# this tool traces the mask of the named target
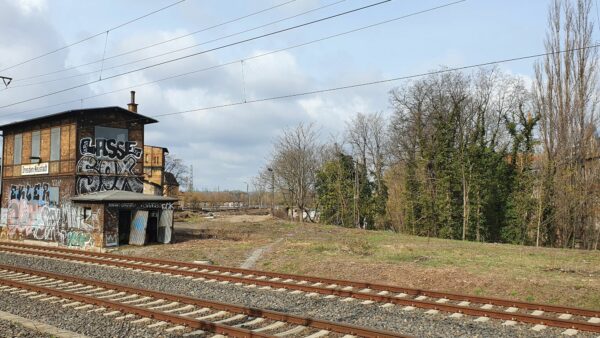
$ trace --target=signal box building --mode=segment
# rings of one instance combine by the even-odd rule
[[[0,126],[3,133],[2,179],[0,219],[0,239],[47,242],[55,245],[93,249],[107,248],[125,244],[142,245],[149,242],[170,243],[172,236],[173,204],[178,199],[162,196],[144,195],[143,173],[144,126],[158,121],[137,113],[137,106],[132,92],[132,101],[129,105],[130,110],[114,107],[72,110]]]

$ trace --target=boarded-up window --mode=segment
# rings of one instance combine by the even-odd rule
[[[38,159],[40,156],[40,131],[33,131],[32,134],[31,156],[33,158],[37,157]]]
[[[128,129],[116,128],[105,127],[99,126],[95,126],[95,138],[98,139],[100,138],[109,140],[114,140],[118,142],[124,142],[128,141]]]
[[[59,187],[48,187],[48,192],[49,202],[48,202],[50,206],[58,206],[59,202]]]
[[[14,145],[13,160],[13,164],[21,164],[22,150],[22,134],[16,134],[14,137]]]
[[[51,148],[50,155],[50,160],[52,161],[56,161],[60,160],[61,138],[61,127],[51,128],[51,140],[50,144]]]

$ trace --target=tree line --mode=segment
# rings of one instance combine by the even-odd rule
[[[497,67],[479,69],[472,72],[440,71],[404,84],[388,92],[392,113],[356,113],[347,124],[343,135],[323,142],[317,124],[302,124],[284,130],[275,142],[270,162],[259,174],[256,181],[267,190],[273,184],[284,205],[303,214],[308,210],[318,210],[319,222],[369,229],[390,229],[408,234],[477,241],[514,243],[529,245],[598,249],[600,226],[598,211],[600,149],[597,125],[597,50],[593,48],[591,8],[590,0],[566,1],[555,0],[549,7],[545,47],[548,54],[534,64],[534,78],[530,83]]]

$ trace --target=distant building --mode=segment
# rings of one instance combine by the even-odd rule
[[[173,173],[167,172],[165,172],[164,183],[163,195],[165,196],[172,197],[177,197],[181,194],[179,189],[180,185],[177,180]]]
[[[118,107],[109,107],[73,110],[7,124],[0,127],[4,134],[0,222],[0,239],[42,241],[66,246],[86,248],[101,248],[127,244],[142,245],[147,242],[171,242],[174,198],[143,195],[144,187],[144,125],[159,122],[138,113],[133,91],[129,110]]]
[[[144,145],[144,194],[168,196],[171,197],[179,197],[179,184],[173,174],[165,170],[166,160],[166,156],[169,152],[167,148],[154,146]]]
[[[162,196],[163,194],[165,163],[166,154],[168,154],[168,148],[146,145],[144,145],[144,188],[143,190],[144,194],[157,195]]]

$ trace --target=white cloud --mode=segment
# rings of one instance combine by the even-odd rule
[[[332,134],[339,134],[350,117],[357,111],[369,112],[375,110],[373,103],[379,99],[380,89],[361,89],[239,105],[227,108],[204,110],[156,118],[161,122],[146,126],[145,143],[167,147],[172,154],[195,166],[195,186],[226,189],[239,188],[266,163],[272,148],[272,142],[284,128],[308,121],[316,121],[324,141]],[[79,89],[0,111],[1,122],[15,120],[15,116],[2,119],[3,114],[128,87],[134,86],[140,113],[150,116],[243,101],[244,85],[247,100],[265,98],[323,88],[382,77],[379,73],[357,72],[324,75],[315,74],[289,50],[244,62],[244,81],[239,63],[140,87],[134,85],[216,65],[240,58],[264,54],[269,48],[252,47],[225,53],[207,53],[192,58],[101,82]],[[0,61],[1,67],[62,45],[62,38],[57,32],[59,23],[48,24],[44,19],[33,21],[34,15],[44,8],[44,4],[32,2],[28,15],[14,14],[17,18],[18,39],[10,40],[11,47],[6,59]],[[102,48],[74,48],[18,70],[23,76],[41,73],[98,59],[102,57]],[[143,50],[137,53],[105,62],[103,77],[200,50],[205,46],[113,70],[107,68],[136,59],[152,56],[167,50],[189,46],[202,41],[195,36],[189,36],[160,47]],[[187,33],[187,29],[179,28],[167,29],[149,26],[141,34],[139,30],[114,41],[109,35],[108,56]],[[0,105],[95,79],[96,75],[63,81],[47,86],[38,86],[11,90],[11,98],[0,94]],[[117,105],[125,106],[129,99],[128,90],[83,101],[83,107],[91,107]],[[81,101],[72,104],[35,111],[18,119],[82,107]],[[87,71],[96,67],[85,67],[79,70],[61,74],[56,77]],[[5,36],[1,32],[0,47],[4,47]]]
[[[42,12],[46,10],[48,5],[46,0],[17,0],[16,3],[21,11],[25,14],[27,15],[36,12]]]

